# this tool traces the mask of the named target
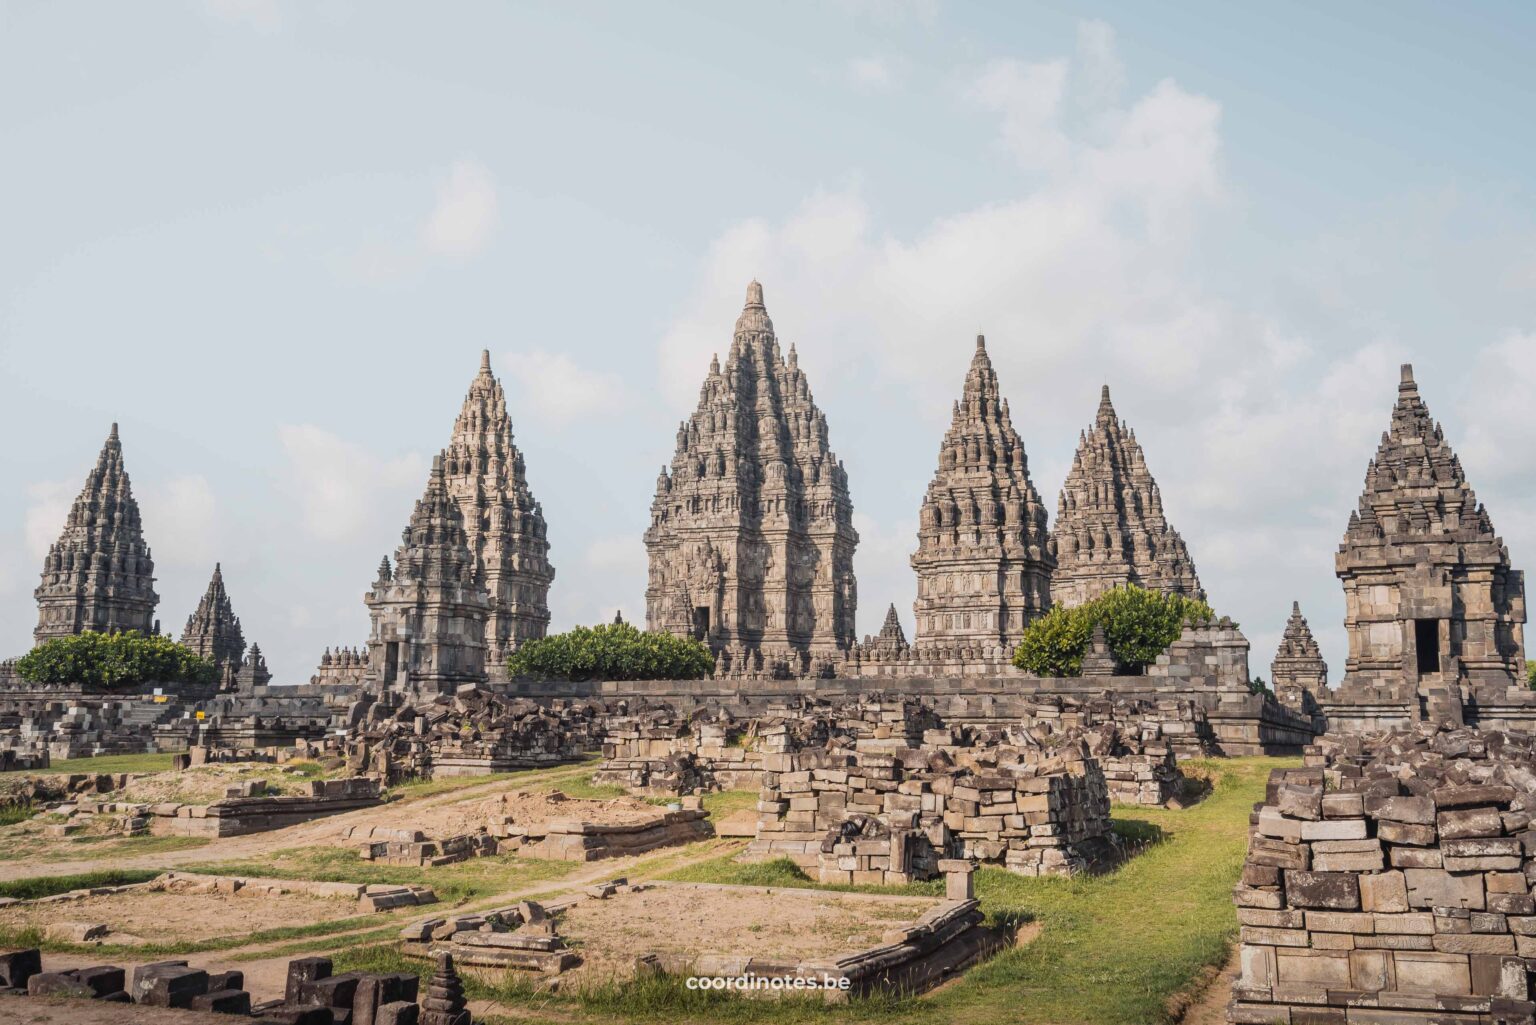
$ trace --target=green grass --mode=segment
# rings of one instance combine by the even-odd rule
[[[430,885],[442,901],[450,903],[490,896],[528,885],[560,879],[582,866],[577,862],[530,858],[516,855],[476,858],[454,864],[427,868],[378,864],[361,859],[354,849],[329,846],[284,849],[253,861],[202,862],[177,867],[181,871],[221,875],[336,882]]]
[[[739,811],[755,809],[758,798],[758,790],[729,790],[704,794],[702,798],[703,808],[715,819],[723,818]]]
[[[14,772],[31,775],[89,773],[145,773],[171,770],[174,753],[155,753],[157,754],[115,755],[60,760],[52,762],[50,768],[45,770],[10,770]]]
[[[116,834],[93,834],[77,835],[66,838],[50,838],[35,834],[0,836],[0,862],[32,859],[42,857],[61,860],[100,860],[104,858],[131,857],[202,848],[211,842],[210,838],[178,836],[144,836],[126,837]]]
[[[594,755],[579,761],[549,768],[522,770],[481,775],[445,777],[441,779],[412,779],[389,788],[388,793],[392,799],[412,799],[432,796],[495,782],[507,782],[514,781],[527,784],[530,789],[546,789],[563,788],[567,779],[589,779],[594,767],[600,760],[600,755]]]
[[[40,928],[33,926],[19,928],[0,926],[0,947],[13,948],[37,947],[48,952],[89,953],[103,957],[133,957],[143,955],[169,955],[228,950],[259,944],[269,944],[285,940],[328,936],[377,924],[379,919],[374,914],[329,920],[300,926],[283,927],[199,940],[189,940],[164,943],[154,942],[132,945],[104,943],[77,944],[52,940],[44,936]],[[396,919],[390,929],[382,928],[368,932],[369,937],[383,938],[383,933],[400,928],[403,919]]]
[[[0,826],[14,825],[32,818],[37,812],[30,804],[7,804],[0,806]]]
[[[158,870],[104,870],[80,874],[32,877],[0,883],[0,898],[31,900],[79,889],[126,885],[146,882],[161,874]]]
[[[1243,863],[1249,810],[1262,796],[1269,770],[1295,760],[1248,758],[1187,764],[1186,773],[1209,775],[1214,787],[1205,801],[1182,811],[1116,806],[1115,831],[1140,849],[1127,863],[1105,874],[1067,879],[1030,879],[992,867],[977,873],[977,892],[990,921],[1037,921],[1043,930],[1031,943],[1003,951],[950,985],[922,998],[856,1000],[841,1007],[807,1001],[756,1001],[686,990],[679,979],[651,978],[586,987],[580,994],[534,991],[528,979],[514,976],[497,986],[466,980],[471,992],[526,1009],[546,1008],[549,1017],[595,1021],[886,1023],[920,1025],[1028,1023],[1032,1025],[1149,1025],[1167,1021],[1167,1000],[1191,985],[1206,967],[1224,962],[1237,927],[1230,893]],[[664,878],[686,881],[845,889],[817,886],[786,860],[741,866],[728,855],[675,870]],[[393,952],[359,950],[353,957],[391,960]],[[912,892],[937,892],[930,883]]]

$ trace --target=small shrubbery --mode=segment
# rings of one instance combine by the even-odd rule
[[[106,634],[89,632],[48,640],[17,660],[16,671],[21,678],[33,683],[66,685],[75,684],[90,689],[123,692],[143,685],[210,684],[217,680],[217,670],[212,663],[196,655],[192,650],[161,636],[146,636],[135,631]]]
[[[1057,606],[1027,627],[1013,657],[1013,665],[1041,676],[1078,676],[1095,627],[1102,626],[1106,642],[1115,658],[1130,672],[1137,673],[1151,663],[1179,637],[1185,619],[1207,620],[1214,616],[1209,604],[1179,595],[1167,595],[1131,585],[1111,589],[1088,603],[1070,608]]]
[[[707,647],[694,639],[677,637],[668,633],[642,631],[626,622],[592,627],[578,627],[568,632],[526,642],[508,659],[508,672],[514,677],[569,680],[587,680],[700,679],[713,673],[714,660]]]

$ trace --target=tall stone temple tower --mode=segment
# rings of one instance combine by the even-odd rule
[[[1364,490],[1336,556],[1336,571],[1345,589],[1348,642],[1345,688],[1396,686],[1417,697],[1418,718],[1461,722],[1461,703],[1472,689],[1524,684],[1523,625],[1526,619],[1522,572],[1511,569],[1508,552],[1463,474],[1463,469],[1420,396],[1409,365],[1404,364],[1389,428],[1366,472]]]
[[[783,357],[764,303],[761,285],[752,281],[724,368],[713,359],[694,414],[679,427],[673,463],[659,475],[645,542],[649,557],[647,628],[702,638],[722,657],[722,671],[756,671],[764,658],[789,664],[790,672],[809,670],[812,658],[829,659],[855,643],[856,585],[852,559],[857,542],[845,470],[829,448],[826,417],[816,406],[793,347]]]
[[[1203,600],[1205,596],[1184,541],[1165,519],[1160,492],[1150,473],[1135,434],[1117,416],[1105,384],[1093,427],[1082,436],[1061,493],[1051,550],[1057,565],[1051,581],[1051,602],[1071,607],[1081,604],[1116,586],[1128,584]]]
[[[1315,707],[1315,697],[1322,695],[1327,684],[1327,666],[1322,657],[1320,649],[1297,602],[1293,602],[1293,607],[1271,668],[1273,689],[1278,700],[1284,705],[1309,714]]]
[[[154,589],[154,567],[150,549],[144,539],[139,511],[124,464],[118,428],[114,423],[95,465],[70,510],[63,532],[47,553],[36,595],[40,617],[33,636],[36,643],[85,631],[112,632],[136,630],[149,635],[159,629],[153,615],[159,598]]]
[[[368,678],[379,689],[429,695],[452,692],[460,684],[485,682],[485,626],[491,608],[469,543],[460,507],[447,490],[443,455],[435,456],[426,491],[415,507],[392,566],[387,556],[382,560],[376,581],[363,599],[369,610]]]
[[[548,559],[546,520],[528,485],[523,457],[515,444],[503,388],[491,372],[489,351],[482,352],[480,370],[471,384],[443,457],[446,489],[460,507],[464,529],[490,600],[485,636],[487,669],[494,678],[504,679],[506,659],[522,641],[544,637],[550,620],[548,594],[555,572]]]
[[[1024,446],[1013,426],[982,336],[978,337],[961,399],[954,405],[952,423],[940,447],[939,464],[920,508],[919,548],[910,559],[918,578],[918,596],[915,604],[917,645],[978,642],[1009,647],[1016,645],[1027,623],[1049,610],[1051,581],[1055,560],[1049,548],[1047,511],[1030,477]]]
[[[221,690],[234,689],[246,647],[240,621],[234,613],[222,576],[221,565],[217,563],[208,588],[188,620],[179,642],[213,663],[219,671],[219,686]]]

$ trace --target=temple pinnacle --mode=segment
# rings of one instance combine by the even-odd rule
[[[1405,363],[1400,365],[1400,383],[1399,387],[1400,391],[1416,390],[1416,383],[1413,376],[1413,368],[1411,363]]]
[[[487,374],[491,373],[491,355],[489,349],[483,349],[480,366],[480,372]]]
[[[749,307],[753,306],[764,307],[764,299],[762,285],[754,278],[748,286],[745,306]]]

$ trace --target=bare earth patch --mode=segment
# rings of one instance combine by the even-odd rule
[[[583,959],[581,966],[561,977],[595,983],[632,976],[636,957],[648,953],[671,953],[693,958],[705,954],[763,958],[778,963],[795,963],[853,953],[880,944],[884,932],[907,925],[943,901],[927,897],[898,898],[797,889],[763,889],[747,887],[654,886],[605,899],[580,902],[560,914],[559,931]]]
[[[570,820],[606,824],[627,824],[660,818],[664,809],[630,797],[618,797],[600,800],[569,798],[559,792],[533,792],[525,790],[513,790],[505,793],[424,807],[419,805],[385,806],[374,811],[368,821],[372,826],[396,829],[418,829],[432,837],[445,837],[470,833],[509,820],[520,827],[533,828],[554,821]]]
[[[262,780],[267,783],[267,792],[288,795],[309,794],[309,777],[286,766],[272,763],[235,763],[198,766],[182,771],[172,771],[148,774],[133,778],[124,790],[103,795],[103,799],[132,803],[163,803],[208,804],[224,798],[228,788],[247,781]]]
[[[194,941],[348,917],[358,914],[356,901],[297,893],[265,896],[217,893],[186,893],[135,889],[127,892],[68,901],[10,905],[0,909],[0,926],[18,928],[33,926],[43,928],[58,922],[105,923],[112,931],[103,941],[113,943]]]

